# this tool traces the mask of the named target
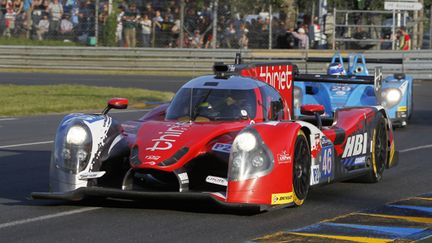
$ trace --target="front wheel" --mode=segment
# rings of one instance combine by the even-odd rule
[[[381,181],[383,176],[384,171],[388,158],[388,137],[386,120],[382,113],[378,114],[377,124],[373,131],[372,152],[372,168],[366,178],[366,181],[370,183],[375,183]]]
[[[307,196],[309,190],[310,180],[311,156],[309,145],[307,141],[306,137],[303,131],[299,131],[296,139],[295,146],[294,155],[293,178],[293,201],[295,206],[301,206],[304,202]]]

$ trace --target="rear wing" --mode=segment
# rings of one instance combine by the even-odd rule
[[[373,76],[353,76],[355,75],[345,76],[326,75],[320,74],[299,74],[294,77],[294,82],[308,82],[329,83],[349,84],[370,85],[374,86],[375,95],[379,104],[381,104],[381,96],[383,76],[381,67],[375,67]]]
[[[401,58],[367,58],[367,63],[386,64],[403,64],[403,59]],[[306,62],[329,63],[330,63],[332,59],[333,58],[317,57],[309,57],[307,59],[306,57]],[[342,57],[341,59],[342,61],[347,63],[349,62],[349,58],[347,57]]]
[[[331,63],[329,64],[335,63],[342,64],[345,70],[348,75],[369,75],[368,69],[365,63],[384,64],[401,64],[402,73],[404,70],[404,62],[403,58],[365,58],[364,54],[360,53],[351,54],[347,57],[343,57],[340,52],[336,52],[331,58],[317,57],[310,57],[306,58],[306,71],[308,68],[308,63]],[[348,64],[346,68],[344,64]]]

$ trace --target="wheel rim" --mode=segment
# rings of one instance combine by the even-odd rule
[[[310,156],[308,149],[308,145],[306,140],[302,137],[296,141],[295,150],[295,163],[294,168],[293,179],[294,191],[298,199],[303,200],[307,195],[309,187]]]
[[[385,160],[386,162],[387,156],[387,136],[385,128],[385,125],[383,120],[381,120],[377,129],[376,139],[375,143],[375,147],[376,177],[380,177],[384,170]]]

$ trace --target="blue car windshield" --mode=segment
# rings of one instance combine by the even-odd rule
[[[221,121],[238,120],[246,118],[254,119],[256,112],[256,98],[254,90],[211,89],[195,88],[183,88],[178,91],[167,110],[166,119],[172,120],[175,119],[186,119],[194,120],[199,117],[203,117],[208,119],[211,121]]]

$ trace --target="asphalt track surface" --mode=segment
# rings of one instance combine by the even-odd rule
[[[432,151],[432,107],[431,102],[432,82],[415,82],[415,112],[407,129],[398,129],[395,134],[396,148],[401,152],[399,166],[385,172],[383,182],[376,184],[366,184],[350,182],[334,184],[318,188],[310,192],[305,205],[299,208],[286,208],[258,214],[252,212],[233,210],[202,201],[158,201],[136,202],[104,200],[75,203],[69,203],[47,200],[28,200],[29,194],[34,191],[46,191],[48,182],[48,167],[54,134],[62,115],[51,115],[34,117],[0,118],[0,242],[202,242],[243,242],[278,231],[291,230],[319,222],[326,219],[349,213],[378,207],[388,203],[425,193],[432,192],[432,169],[430,155]],[[112,113],[117,120],[127,120],[139,118],[146,111],[129,111],[120,113]],[[171,78],[153,78],[156,82],[151,86],[161,90],[169,90],[170,85],[165,85],[165,80],[171,80],[178,87],[182,84]],[[127,80],[127,75],[122,82],[146,88],[145,82]],[[31,74],[34,79],[38,76],[43,74]],[[146,80],[146,77],[141,77],[136,80]],[[109,82],[116,82],[116,77]],[[101,81],[87,82],[93,84]]]

